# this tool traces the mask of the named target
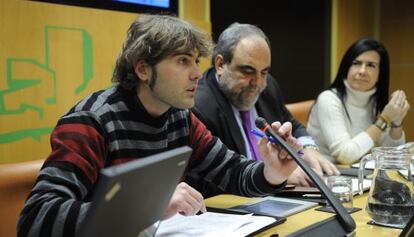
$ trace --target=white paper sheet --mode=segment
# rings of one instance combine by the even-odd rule
[[[358,180],[357,178],[352,178],[352,183],[353,195],[355,195],[359,193]],[[371,188],[372,180],[366,179],[365,179],[363,181],[363,189],[364,191],[369,190],[370,186]]]
[[[225,236],[245,236],[276,221],[273,217],[255,216],[251,214],[242,215],[217,213],[211,212],[207,212],[200,215],[190,216],[183,216],[178,214],[169,219],[162,221],[156,233],[155,237],[182,237],[193,236],[208,237],[212,236],[216,237]]]
[[[365,166],[365,169],[374,170],[375,168],[375,161],[373,160],[369,161],[368,161]],[[401,170],[400,173],[406,177],[408,174],[407,170]],[[411,173],[413,177],[414,175],[414,165],[412,164],[410,165],[411,169]],[[361,163],[356,163],[352,165],[352,167],[357,168],[359,168],[360,164]],[[414,161],[413,158],[412,161]]]
[[[371,161],[367,161],[365,167],[365,169],[372,170],[375,168],[375,160],[369,160]],[[353,163],[351,167],[355,168],[359,168],[360,164],[361,163]]]

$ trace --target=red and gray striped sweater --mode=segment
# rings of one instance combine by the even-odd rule
[[[102,168],[142,158],[157,153],[186,145],[192,146],[193,152],[183,181],[188,183],[207,197],[223,193],[229,193],[247,196],[262,196],[278,192],[283,185],[273,186],[266,182],[263,175],[263,164],[254,162],[227,149],[225,145],[217,138],[212,136],[210,132],[189,110],[172,108],[159,118],[153,118],[146,111],[134,93],[121,89],[118,85],[108,89],[94,93],[82,100],[65,115],[59,121],[51,135],[51,143],[52,151],[41,170],[38,178],[26,202],[18,223],[18,236],[74,236],[78,228],[83,221],[90,204],[89,200],[99,173]]]

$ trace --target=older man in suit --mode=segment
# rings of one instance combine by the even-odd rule
[[[321,176],[324,172],[328,175],[339,175],[339,172],[334,165],[320,154],[312,138],[308,134],[304,126],[294,119],[285,106],[281,91],[276,81],[269,73],[271,63],[270,42],[262,30],[254,25],[234,23],[227,28],[219,37],[212,59],[214,66],[207,70],[200,81],[196,95],[196,103],[193,110],[199,118],[210,130],[214,135],[219,137],[229,148],[247,156],[251,159],[260,160],[260,155],[257,151],[257,143],[251,135],[249,129],[255,127],[254,121],[258,116],[263,117],[268,121],[291,122],[293,134],[303,146],[304,158]],[[299,167],[289,178],[288,183],[304,186],[311,186],[312,182]]]

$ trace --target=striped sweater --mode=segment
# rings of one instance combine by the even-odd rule
[[[18,222],[18,236],[74,236],[77,230],[83,221],[90,204],[90,199],[93,188],[98,178],[99,172],[102,168],[122,163],[186,145],[192,147],[193,151],[183,180],[207,197],[223,193],[230,193],[247,196],[261,196],[278,192],[283,185],[273,186],[266,182],[263,175],[263,163],[256,163],[227,149],[225,145],[217,138],[212,136],[203,124],[187,109],[178,109],[172,108],[159,118],[153,118],[145,110],[135,93],[124,90],[117,86],[91,94],[80,102],[59,120],[51,135],[51,143],[52,151],[42,168],[35,184],[25,204]]]

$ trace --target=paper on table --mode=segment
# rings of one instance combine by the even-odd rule
[[[408,170],[407,169],[405,170],[399,170],[399,173],[405,177],[409,176],[408,175]],[[414,167],[412,164],[411,167],[411,175],[414,176]]]
[[[365,167],[365,169],[369,169],[371,170],[375,169],[375,160],[369,160],[371,161],[367,161]],[[355,163],[350,166],[354,168],[359,168],[360,164],[361,163]]]
[[[371,169],[371,170],[375,169],[375,161],[373,160],[369,161],[368,161],[365,166],[365,169]],[[408,174],[407,170],[401,170],[400,173],[406,176],[408,175]],[[359,168],[360,164],[361,163],[356,163],[352,165],[352,167],[357,168]],[[414,166],[412,163],[411,166],[411,174],[414,175]]]
[[[352,178],[352,186],[353,194],[354,196],[358,194],[359,192],[358,182],[358,178]],[[363,191],[367,191],[371,187],[372,181],[373,180],[368,179],[364,179],[363,182]]]
[[[375,169],[375,160],[371,160],[367,161],[365,165],[365,169],[369,169],[371,170]],[[355,163],[350,166],[354,168],[359,168],[360,164],[359,162],[357,163]],[[414,167],[412,163],[411,166],[411,170],[414,171]],[[414,162],[414,155],[411,157],[411,161]],[[413,150],[414,148],[414,147],[412,148]]]
[[[276,221],[275,218],[264,216],[254,216],[251,214],[242,215],[234,214],[228,214],[209,212],[207,212],[200,215],[190,216],[183,216],[178,214],[169,219],[162,221],[156,233],[156,237],[172,236],[175,237],[198,236],[206,237],[213,236],[245,236],[272,223]]]
[[[266,226],[271,224],[276,221],[275,220],[273,217],[265,216],[251,216],[250,222],[249,222],[235,230],[231,235],[232,236],[245,236],[258,230],[261,229]]]
[[[358,180],[357,178],[352,178],[352,183],[353,195],[355,195],[359,193]],[[369,190],[370,186],[371,188],[372,180],[366,179],[365,179],[363,181],[363,189],[364,191]]]

